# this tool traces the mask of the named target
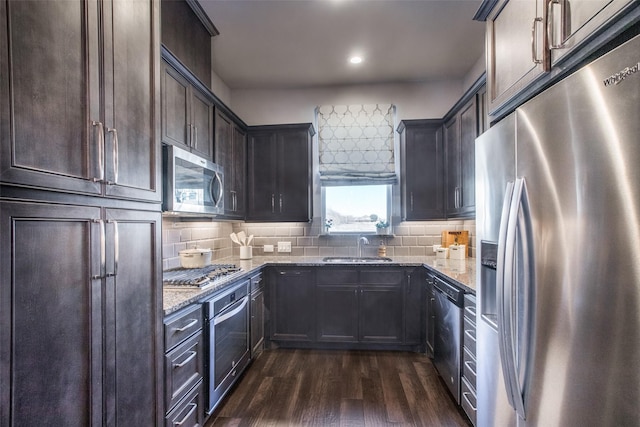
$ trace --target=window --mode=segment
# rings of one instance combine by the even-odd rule
[[[350,185],[346,186],[322,187],[323,213],[325,227],[324,233],[376,233],[377,229],[376,224],[382,222],[389,222],[391,210],[391,185]]]
[[[331,105],[319,106],[316,110],[317,117],[319,152],[319,171],[322,190],[322,208],[324,232],[337,233],[375,233],[377,229],[376,224],[380,222],[388,223],[391,216],[391,185],[397,182],[394,151],[396,143],[394,130],[395,114],[395,106],[388,104],[368,104],[366,105]]]

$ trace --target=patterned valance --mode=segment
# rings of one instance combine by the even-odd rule
[[[365,105],[329,105],[316,107],[317,117],[319,149],[319,168],[320,178],[323,185],[357,185],[394,183],[397,179],[395,170],[394,147],[394,130],[395,106],[388,104],[369,104]]]

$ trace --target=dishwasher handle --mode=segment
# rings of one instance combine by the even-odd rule
[[[435,277],[432,283],[435,290],[440,293],[447,297],[446,298],[457,306],[462,308],[464,305],[464,291],[442,280],[437,277]]]

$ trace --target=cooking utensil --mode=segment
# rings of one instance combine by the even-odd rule
[[[180,263],[183,268],[201,268],[207,266],[211,263],[212,253],[212,249],[203,249],[195,248],[193,249],[187,249],[179,251]]]
[[[244,231],[241,231],[237,233],[237,236],[240,241],[242,245],[243,246],[247,246],[246,239],[246,235]]]
[[[233,242],[239,245],[241,245],[241,244],[236,234],[237,233],[232,233],[231,232],[230,237],[232,241]]]
[[[250,246],[254,237],[253,235],[250,235],[247,240],[247,241],[246,245],[249,246]]]

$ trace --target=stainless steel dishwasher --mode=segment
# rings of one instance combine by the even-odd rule
[[[433,283],[433,287],[435,291],[435,328],[434,361],[436,369],[447,385],[458,404],[460,403],[461,350],[463,308],[464,304],[464,292],[435,276]]]

